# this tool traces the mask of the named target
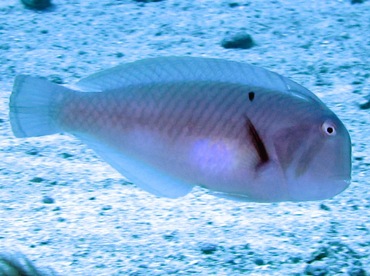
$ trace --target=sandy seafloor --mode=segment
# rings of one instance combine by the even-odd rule
[[[21,251],[39,266],[49,266],[60,275],[302,275],[370,275],[370,110],[361,110],[358,105],[369,94],[370,58],[370,1],[353,5],[348,1],[329,0],[323,1],[289,0],[261,1],[167,0],[160,2],[141,4],[134,1],[103,0],[73,1],[55,0],[52,10],[41,12],[25,9],[18,1],[2,0],[0,4],[0,242],[3,251],[16,250]],[[265,204],[236,202],[211,196],[204,190],[196,189],[186,197],[174,200],[155,197],[128,183],[81,142],[68,135],[58,135],[28,139],[15,139],[11,133],[8,116],[8,100],[15,76],[22,73],[43,76],[60,83],[71,84],[83,77],[118,64],[144,58],[169,55],[216,57],[252,63],[280,73],[302,84],[317,94],[343,121],[351,134],[353,146],[353,182],[347,190],[333,199],[315,202]],[[220,46],[221,39],[238,31],[251,34],[257,45],[249,50],[225,49]],[[55,203],[42,203],[45,196],[53,198]]]

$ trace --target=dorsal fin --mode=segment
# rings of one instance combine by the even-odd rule
[[[253,88],[254,87],[291,94],[303,98],[321,102],[313,93],[293,81],[278,74],[259,67],[244,63],[219,59],[194,57],[161,57],[159,58],[151,58],[124,64],[97,73],[83,79],[76,83],[74,87],[83,91],[104,91],[123,88],[128,86],[152,84],[156,83],[204,81],[243,84]]]

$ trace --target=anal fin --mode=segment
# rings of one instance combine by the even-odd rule
[[[175,178],[149,165],[142,161],[128,156],[101,142],[94,138],[89,137],[85,135],[75,135],[90,147],[105,161],[120,173],[142,189],[157,196],[172,198],[176,198],[187,195],[192,189],[193,185],[186,183],[180,179]]]

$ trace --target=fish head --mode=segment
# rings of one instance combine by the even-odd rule
[[[288,201],[297,201],[320,200],[330,198],[338,194],[344,190],[349,186],[351,179],[351,140],[348,131],[344,125],[335,114],[326,108],[317,110],[304,118],[298,119],[291,119],[294,123],[284,128],[279,129],[275,134],[274,144],[277,160],[285,178],[286,196]]]

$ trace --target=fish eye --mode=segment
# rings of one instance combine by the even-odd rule
[[[336,134],[336,129],[335,125],[331,122],[329,121],[325,121],[322,125],[322,130],[324,133],[325,134],[329,136],[335,136]]]

